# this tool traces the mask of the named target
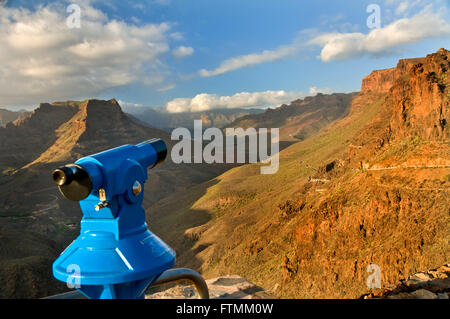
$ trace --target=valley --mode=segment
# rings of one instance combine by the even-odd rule
[[[271,295],[281,298],[356,298],[368,292],[366,281],[368,264],[377,264],[381,268],[383,285],[394,284],[398,279],[447,263],[450,256],[449,190],[450,186],[449,82],[448,75],[450,52],[442,49],[424,58],[401,60],[395,68],[374,72],[363,79],[359,93],[319,94],[256,114],[226,113],[225,122],[204,122],[206,126],[221,123],[226,127],[280,128],[280,164],[278,172],[272,175],[260,175],[261,164],[175,164],[168,158],[163,165],[149,172],[144,201],[149,228],[177,251],[177,266],[194,268],[207,278],[237,274],[262,287]],[[149,126],[144,117],[126,115],[116,99],[44,103],[27,116],[19,117],[0,129],[0,264],[0,297],[41,297],[66,290],[65,286],[51,276],[51,263],[67,244],[78,234],[81,215],[78,204],[63,199],[51,182],[50,173],[55,167],[72,162],[81,157],[124,144],[134,144],[153,137],[164,138],[170,150],[175,143],[166,124],[162,125],[167,131]],[[183,124],[193,119],[180,116],[171,123]],[[213,117],[222,118],[219,111]]]

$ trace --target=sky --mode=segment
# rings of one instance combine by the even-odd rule
[[[87,98],[116,99],[125,107],[158,107],[170,112],[202,111],[216,108],[257,107],[275,106],[318,93],[347,92],[359,91],[362,78],[374,70],[394,67],[399,59],[423,56],[443,48],[450,49],[450,0],[323,0],[311,1],[289,0],[132,0],[112,1],[96,0],[46,1],[24,0],[0,0],[0,107],[14,109],[38,107],[39,103],[69,100],[83,100]]]

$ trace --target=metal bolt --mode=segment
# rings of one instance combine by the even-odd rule
[[[102,209],[107,207],[108,206],[108,202],[104,201],[105,202],[101,202],[95,206],[95,210],[98,211]]]
[[[137,196],[142,192],[142,185],[137,181],[135,181],[133,185],[132,190],[134,195]]]

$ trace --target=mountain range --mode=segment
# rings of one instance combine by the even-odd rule
[[[50,180],[52,168],[72,162],[81,157],[124,144],[133,144],[155,137],[164,138],[170,151],[175,141],[170,140],[170,129],[180,126],[187,127],[196,119],[202,119],[205,126],[232,127],[279,127],[282,146],[279,171],[272,175],[260,175],[260,163],[243,165],[221,164],[175,164],[168,158],[163,165],[149,171],[144,201],[150,228],[177,251],[177,266],[192,267],[208,278],[231,274],[243,276],[277,297],[310,298],[352,298],[367,293],[367,265],[380,265],[383,284],[393,283],[399,278],[447,263],[450,255],[449,191],[450,187],[449,77],[450,52],[442,49],[424,58],[400,60],[396,67],[373,72],[362,80],[361,91],[357,93],[318,95],[267,110],[217,110],[199,113],[171,115],[148,109],[143,113],[126,114],[115,99],[41,103],[37,109],[25,116],[3,116],[5,124],[0,130],[0,297],[41,297],[68,289],[51,276],[51,263],[79,232],[80,209],[78,205],[63,198]]]
[[[262,109],[253,108],[243,109],[239,108],[223,109],[216,109],[198,112],[189,112],[171,113],[167,112],[163,109],[146,107],[134,107],[126,106],[123,111],[144,122],[153,127],[162,129],[169,132],[178,127],[188,128],[189,130],[193,130],[193,126],[194,120],[202,120],[202,125],[204,128],[213,127],[224,127],[239,118],[246,115],[260,114],[265,111]]]
[[[171,195],[147,208],[156,213],[152,221],[178,253],[178,264],[196,269],[207,278],[228,274],[238,274],[256,283],[274,296],[286,298],[357,298],[367,292],[368,267],[372,264],[380,266],[382,286],[388,285],[417,272],[438,267],[450,260],[450,202],[450,130],[448,125],[450,98],[448,71],[450,67],[450,52],[443,49],[424,58],[400,60],[396,67],[374,72],[362,80],[362,89],[352,100],[348,114],[302,141],[293,144],[280,152],[280,169],[275,175],[260,175],[259,164],[250,164],[234,168],[215,178],[181,193]]]

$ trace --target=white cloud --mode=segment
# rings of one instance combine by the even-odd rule
[[[184,37],[182,33],[180,32],[174,32],[169,34],[170,38],[171,38],[176,41],[179,41],[184,40]]]
[[[140,107],[144,106],[142,104],[127,102],[126,101],[118,100],[119,105],[123,108],[121,109],[131,108]]]
[[[165,86],[158,88],[157,89],[158,92],[165,92],[173,89],[177,86],[176,85],[172,83],[170,84],[169,84]]]
[[[410,3],[409,5],[409,1],[404,1],[399,4],[399,5],[396,9],[396,11],[395,9],[396,14],[400,15],[404,13],[408,10]]]
[[[382,28],[372,30],[369,34],[357,33],[328,33],[317,36],[308,43],[322,46],[320,57],[323,61],[344,60],[354,58],[358,58],[365,55],[370,55],[377,56],[389,54],[396,48],[403,45],[415,43],[427,38],[440,37],[450,37],[450,25],[442,16],[442,14],[431,12],[430,6],[419,13],[409,18],[402,18]]]
[[[200,93],[193,98],[177,98],[167,103],[166,110],[171,113],[192,112],[204,111],[213,109],[230,108],[264,107],[275,106],[282,104],[289,103],[294,100],[301,98],[303,98],[308,95],[302,92],[289,92],[282,90],[267,90],[269,91],[257,92],[245,92],[237,93],[231,96],[218,96],[215,94]],[[320,92],[323,93],[332,93],[329,88],[322,90],[312,86],[309,91],[309,95],[315,95]]]
[[[411,12],[418,8],[423,8],[427,6],[427,5],[434,4],[440,5],[441,0],[386,0],[385,5],[393,8],[394,13],[399,16],[402,16]]]
[[[67,13],[64,6],[57,4],[38,7],[34,12],[26,9],[2,8],[0,12],[0,32],[3,36],[0,54],[0,94],[2,105],[30,105],[45,101],[89,97],[97,94],[105,89],[137,82],[153,85],[162,83],[167,75],[160,60],[163,55],[170,52],[168,40],[171,27],[170,23],[149,24],[138,26],[115,20],[109,20],[105,14],[85,2],[79,1],[82,11],[81,29],[69,29],[66,24]]]
[[[209,70],[203,69],[199,71],[199,74],[204,77],[209,77],[219,75],[245,67],[251,66],[267,62],[272,62],[293,55],[298,49],[296,45],[292,45],[290,46],[286,46],[280,47],[274,50],[266,50],[260,53],[249,54],[247,55],[243,55],[228,59],[222,62],[219,67],[213,70]]]
[[[172,49],[172,54],[177,58],[183,58],[191,55],[194,53],[194,49],[192,47],[180,46],[173,50]]]

